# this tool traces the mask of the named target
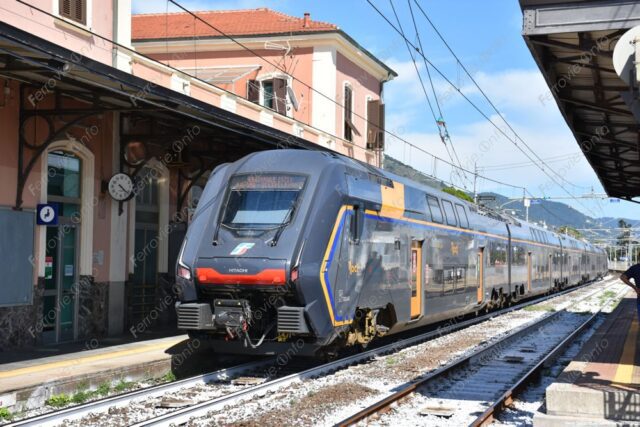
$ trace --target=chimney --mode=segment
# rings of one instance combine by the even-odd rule
[[[310,14],[309,12],[305,12],[304,15],[303,28],[308,28],[310,23]]]

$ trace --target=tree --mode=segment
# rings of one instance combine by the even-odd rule
[[[463,191],[450,186],[442,188],[442,191],[455,196],[463,200],[473,203],[473,199],[470,195]]]
[[[571,226],[567,225],[563,225],[558,228],[559,233],[563,233],[575,238],[580,239],[583,237],[582,233],[575,228]]]

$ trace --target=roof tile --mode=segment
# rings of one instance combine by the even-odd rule
[[[337,25],[309,19],[305,27],[304,18],[292,16],[266,8],[246,10],[207,11],[193,12],[200,18],[208,23],[208,25],[185,12],[175,13],[138,14],[132,16],[132,40],[199,37],[213,37],[222,35],[219,30],[230,36],[280,34],[299,32],[313,32],[338,30]]]

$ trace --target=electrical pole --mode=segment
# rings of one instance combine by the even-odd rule
[[[474,176],[473,191],[474,195],[473,200],[474,198],[474,204],[477,204],[477,179],[478,175],[477,162],[474,162]]]

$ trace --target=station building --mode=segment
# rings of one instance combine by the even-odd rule
[[[209,172],[218,164],[235,160],[256,150],[283,148],[333,150],[379,166],[384,146],[383,85],[397,74],[335,25],[312,20],[310,16],[294,17],[266,9],[165,14],[131,15],[131,0],[0,0],[0,311],[0,350],[77,341],[95,345],[102,337],[129,332],[137,336],[152,328],[172,327],[174,263],[190,217]]]

